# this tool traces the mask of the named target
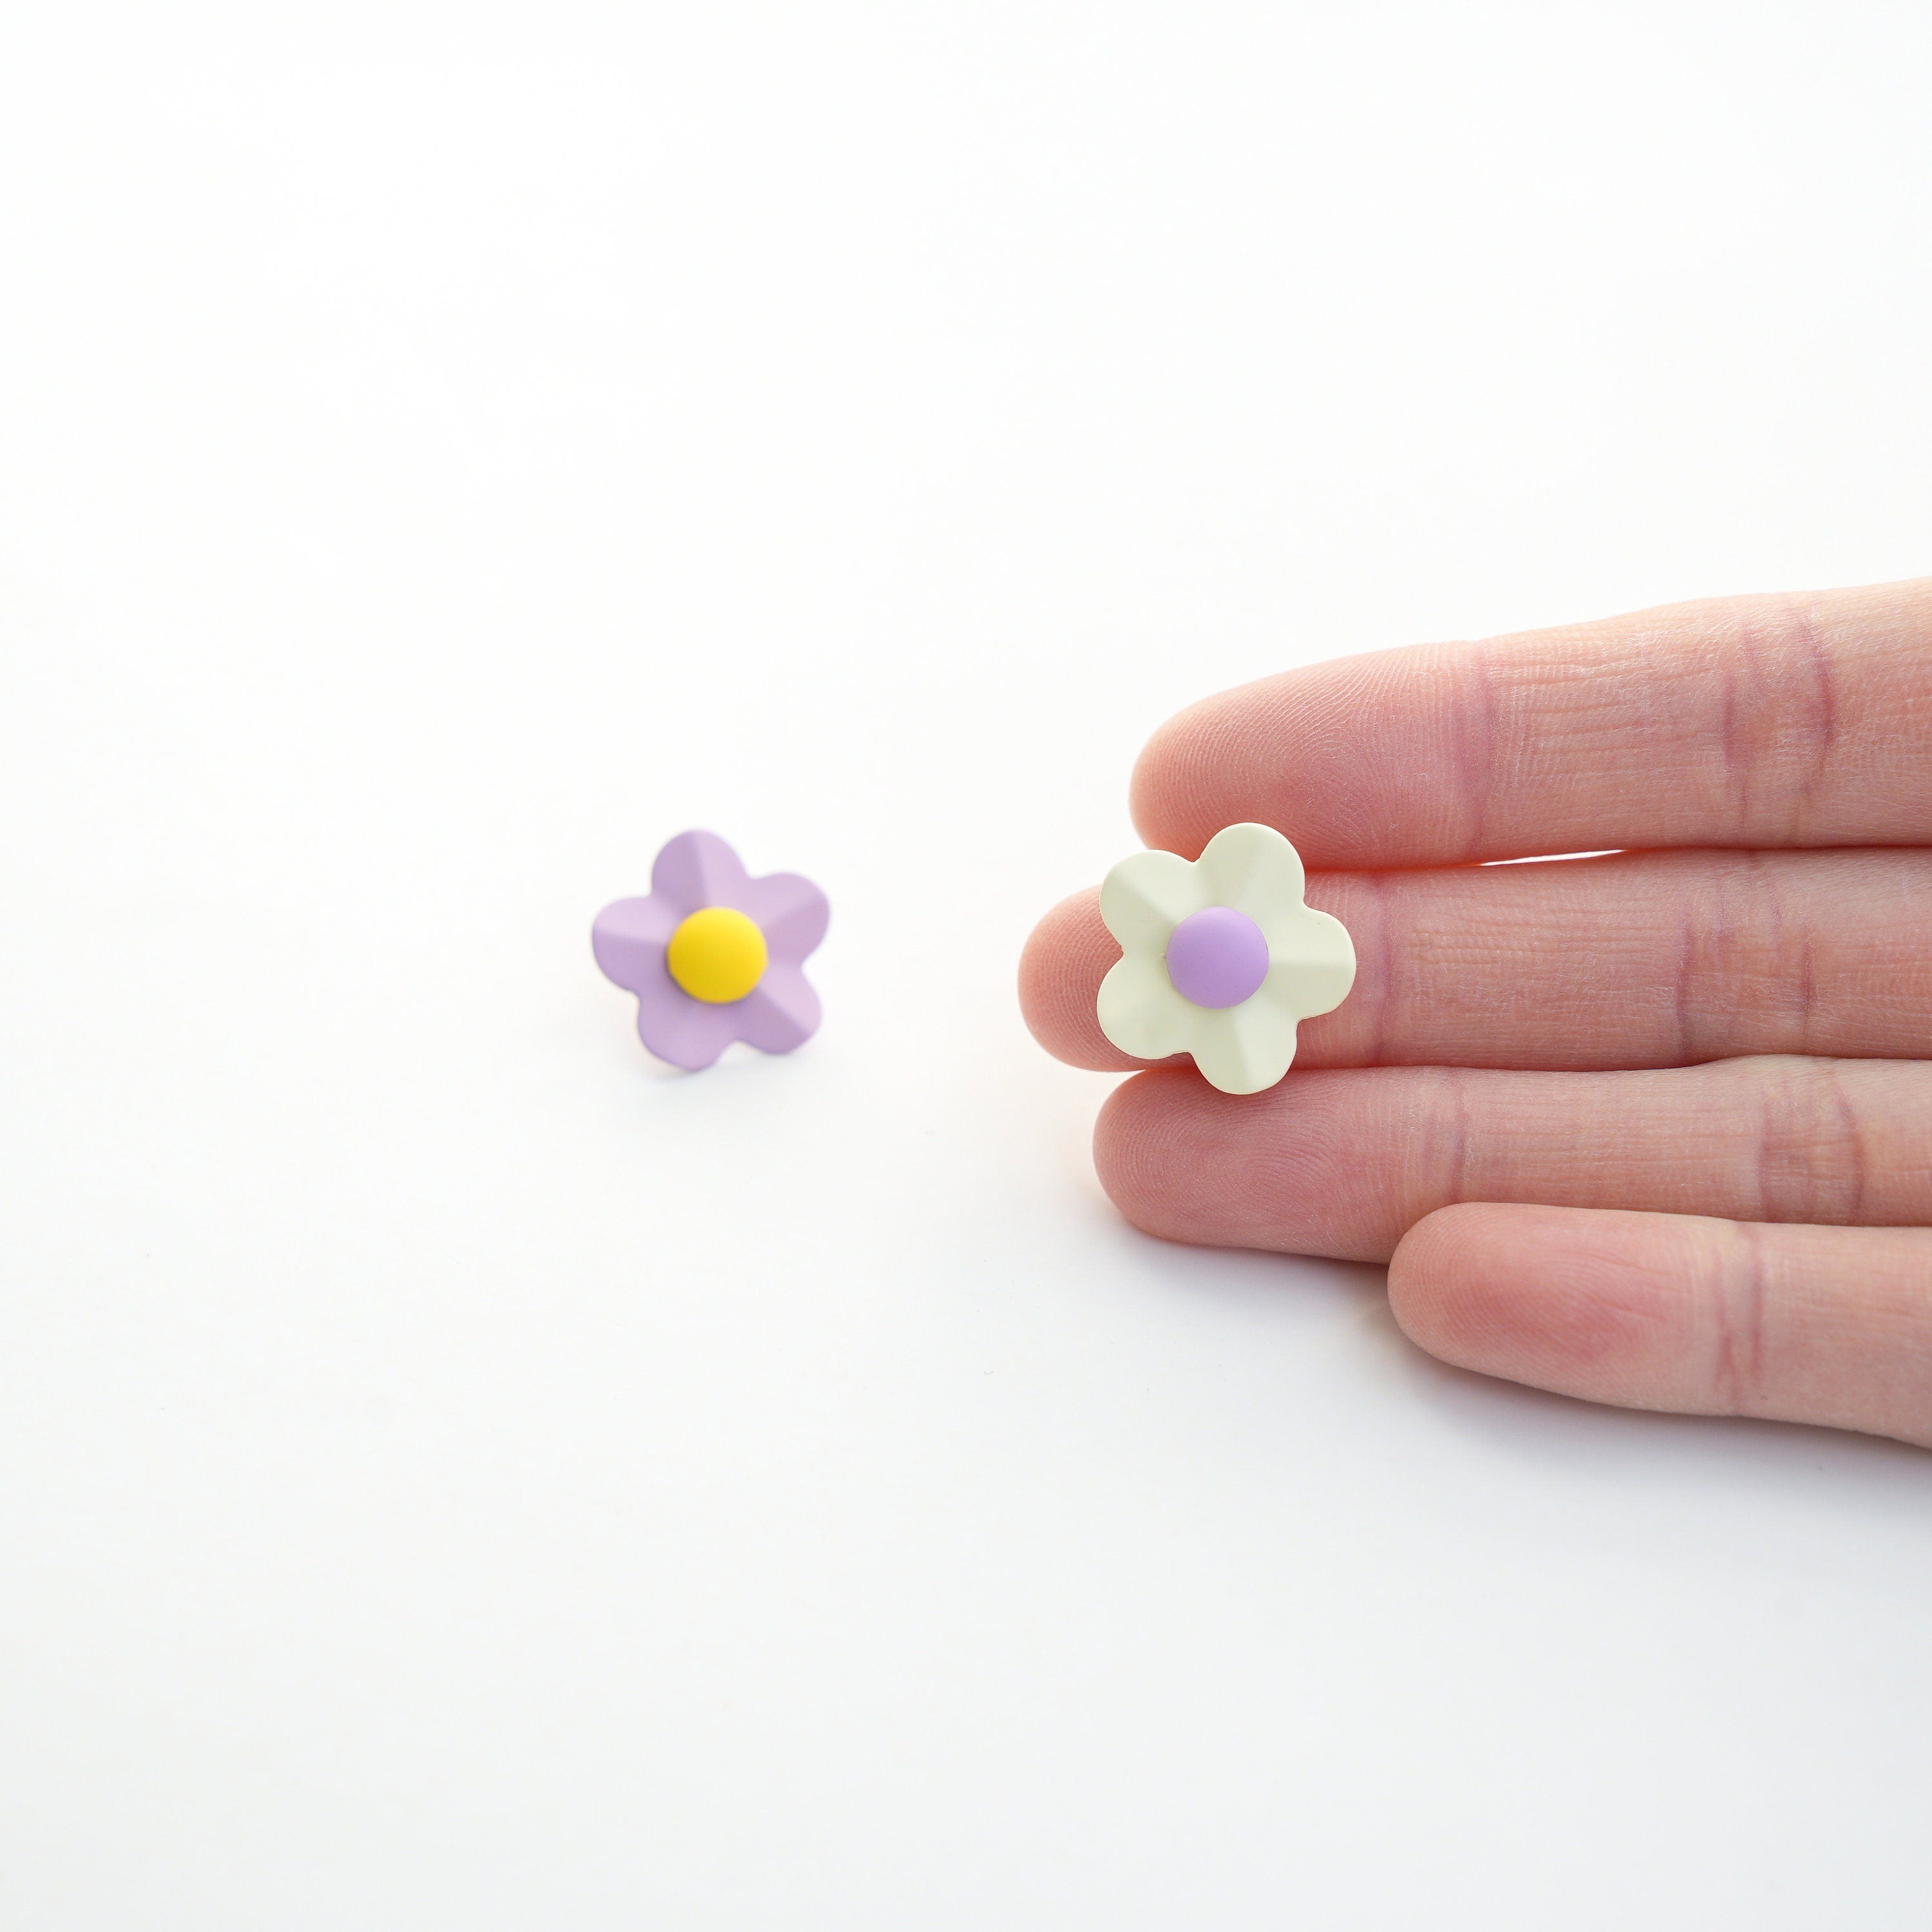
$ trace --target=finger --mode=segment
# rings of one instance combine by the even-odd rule
[[[1738,854],[1722,851],[1622,855],[1570,862],[1374,874],[1326,874],[1309,880],[1308,901],[1339,917],[1354,938],[1358,970],[1352,994],[1336,1011],[1303,1024],[1297,1044],[1298,1067],[1439,1064],[1543,1070],[1667,1066],[1740,1055],[1792,1053],[1905,1059],[1932,1051],[1932,851]],[[1119,954],[1090,892],[1065,902],[1040,922],[1023,957],[1021,998],[1030,1026],[1048,1050],[1078,1066],[1126,1070],[1138,1065],[1105,1040],[1094,1010],[1100,982]]]
[[[1833,1425],[1932,1446],[1932,1230],[1762,1225],[1690,1216],[1468,1204],[1432,1214],[1406,1235],[1390,1263],[1389,1291],[1396,1319],[1423,1348],[1453,1364],[1598,1402],[1690,1413],[1745,1415]]]
[[[1459,1201],[1506,1202],[1715,1215],[1742,1220],[1888,1226],[1932,1223],[1932,1064],[1778,1058],[1726,1060],[1693,1069],[1606,1073],[1516,1072],[1434,1067],[1291,1072],[1277,1087],[1248,1097],[1217,1094],[1190,1069],[1156,1070],[1125,1082],[1107,1100],[1095,1126],[1095,1162],[1105,1189],[1130,1220],[1154,1234],[1186,1241],[1382,1262],[1422,1216]]]
[[[1073,1065],[1100,1070],[1132,1070],[1150,1064],[1126,1055],[1107,1040],[1099,1026],[1096,1006],[1100,983],[1123,952],[1100,920],[1098,889],[1088,889],[1060,902],[1039,922],[1024,948],[1019,968],[1019,995],[1023,1016],[1036,1040],[1055,1056]],[[1184,1064],[1184,1057],[1177,1057],[1165,1064]]]
[[[1711,845],[1760,847],[1912,844],[1932,838],[1932,764],[1922,753],[1932,726],[1932,578],[1887,587],[1686,604],[1580,626],[1474,643],[1416,647],[1316,665],[1223,693],[1183,712],[1157,733],[1141,758],[1132,787],[1135,819],[1148,843],[1192,856],[1224,825],[1252,819],[1282,830],[1312,869],[1383,868],[1616,848]]]

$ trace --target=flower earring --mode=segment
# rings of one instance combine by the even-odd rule
[[[592,924],[592,954],[605,976],[638,997],[638,1030],[645,1047],[658,1058],[691,1072],[710,1066],[734,1040],[770,1053],[789,1053],[810,1037],[821,1022],[820,1000],[804,976],[801,963],[822,941],[830,918],[825,894],[802,876],[781,873],[750,878],[731,846],[713,832],[695,830],[678,835],[662,848],[653,865],[650,895],[620,900],[604,908]]]
[[[1141,851],[1114,866],[1101,887],[1100,914],[1124,956],[1105,976],[1096,1000],[1097,1018],[1107,1039],[1129,1055],[1150,1060],[1186,1052],[1210,1084],[1229,1094],[1253,1094],[1277,1084],[1293,1062],[1298,1022],[1333,1010],[1348,994],[1357,966],[1351,937],[1336,919],[1304,904],[1305,871],[1293,844],[1274,828],[1249,822],[1223,828],[1193,862],[1164,850]]]

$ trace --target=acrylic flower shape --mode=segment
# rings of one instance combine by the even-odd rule
[[[826,896],[808,879],[788,873],[750,878],[731,846],[713,832],[692,830],[672,838],[656,855],[649,896],[619,900],[598,913],[592,926],[592,954],[604,976],[638,997],[638,1036],[652,1054],[688,1071],[706,1068],[736,1040],[771,1053],[790,1052],[812,1036],[821,1021],[820,1001],[802,972],[802,962],[822,941],[830,918]]]
[[[1293,1062],[1298,1022],[1330,1011],[1348,995],[1355,974],[1355,953],[1348,932],[1336,919],[1304,904],[1305,871],[1292,844],[1274,829],[1253,823],[1231,825],[1214,836],[1196,862],[1158,849],[1137,853],[1112,868],[1101,889],[1100,914],[1124,954],[1105,977],[1097,997],[1097,1019],[1108,1040],[1129,1055],[1150,1060],[1186,1052],[1210,1084],[1230,1094],[1256,1093],[1280,1082]]]

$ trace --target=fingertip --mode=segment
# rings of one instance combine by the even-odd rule
[[[1398,1244],[1389,1264],[1390,1306],[1397,1323],[1417,1345],[1450,1365],[1600,1401],[1648,1406],[1660,1362],[1683,1346],[1685,1301],[1674,1258],[1657,1253],[1658,1216],[1618,1211],[1467,1202],[1441,1208],[1414,1223]]]
[[[1136,826],[1147,843],[1193,857],[1223,826],[1250,820],[1274,826],[1291,838],[1311,870],[1464,863],[1473,856],[1509,856],[1535,844],[1479,854],[1471,849],[1470,820],[1483,801],[1471,794],[1462,716],[1479,706],[1486,688],[1466,647],[1426,646],[1336,658],[1252,681],[1215,694],[1175,715],[1154,733],[1136,765],[1130,800]]]
[[[1839,1426],[1932,1447],[1932,1352],[1924,1284],[1932,1260],[1932,1230],[1737,1222],[1712,1217],[1652,1212],[1462,1204],[1442,1208],[1416,1223],[1397,1248],[1389,1270],[1391,1306],[1400,1324],[1419,1346],[1452,1364],[1584,1399],[1631,1408],[1772,1418]]]
[[[1388,1285],[1391,1312],[1405,1333],[1426,1352],[1458,1366],[1480,1367],[1493,1354],[1498,1334],[1513,1334],[1520,1323],[1518,1270],[1504,1246],[1504,1231],[1494,1224],[1501,1210],[1486,1204],[1456,1204],[1440,1208],[1420,1219],[1402,1236],[1390,1260]]]
[[[1150,1070],[1118,1085],[1105,1101],[1095,1121],[1094,1156],[1096,1174],[1109,1198],[1126,1220],[1144,1232],[1164,1239],[1198,1241],[1198,1216],[1191,1212],[1182,1182],[1194,1164],[1187,1156],[1187,1144],[1198,1137],[1202,1124],[1195,1117],[1192,1089],[1205,1085],[1189,1070],[1177,1068]]]
[[[1156,730],[1137,760],[1130,785],[1130,809],[1136,828],[1146,843],[1193,858],[1227,824],[1250,820],[1274,825],[1293,838],[1306,863],[1324,867],[1373,862],[1382,836],[1377,823],[1393,803],[1388,773],[1364,742],[1366,720],[1378,715],[1366,703],[1361,661],[1342,660],[1252,681],[1208,697],[1178,713]],[[1400,723],[1399,713],[1382,719],[1385,728]]]
[[[1023,950],[1018,976],[1022,1012],[1036,1040],[1052,1055],[1071,1064],[1093,1070],[1122,1071],[1144,1065],[1115,1048],[1100,1030],[1095,1004],[1101,982],[1121,952],[1100,917],[1098,890],[1088,889],[1060,902],[1040,920]]]
[[[1114,1089],[1096,1120],[1094,1152],[1096,1172],[1109,1198],[1135,1226],[1164,1239],[1202,1245],[1255,1248],[1385,1261],[1394,1238],[1382,1234],[1346,1151],[1335,1076],[1292,1074],[1276,1088],[1241,1096],[1216,1091],[1186,1060],[1145,1072]]]
[[[1135,826],[1146,844],[1194,860],[1225,820],[1216,818],[1217,793],[1226,790],[1226,772],[1216,767],[1216,748],[1224,740],[1228,700],[1240,695],[1232,692],[1199,701],[1168,719],[1154,732],[1138,758],[1130,781],[1130,810]]]

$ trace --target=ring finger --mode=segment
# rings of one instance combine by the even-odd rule
[[[1245,1098],[1214,1093],[1190,1070],[1156,1069],[1123,1084],[1104,1106],[1095,1129],[1095,1160],[1102,1184],[1127,1217],[1149,1232],[1178,1240],[1385,1262],[1408,1228],[1438,1208],[1466,1201],[1704,1214],[1746,1221],[1883,1226],[1932,1224],[1932,1064],[1779,1057],[1658,1071],[1600,1073],[1521,1072],[1437,1067],[1292,1072],[1275,1088]]]

